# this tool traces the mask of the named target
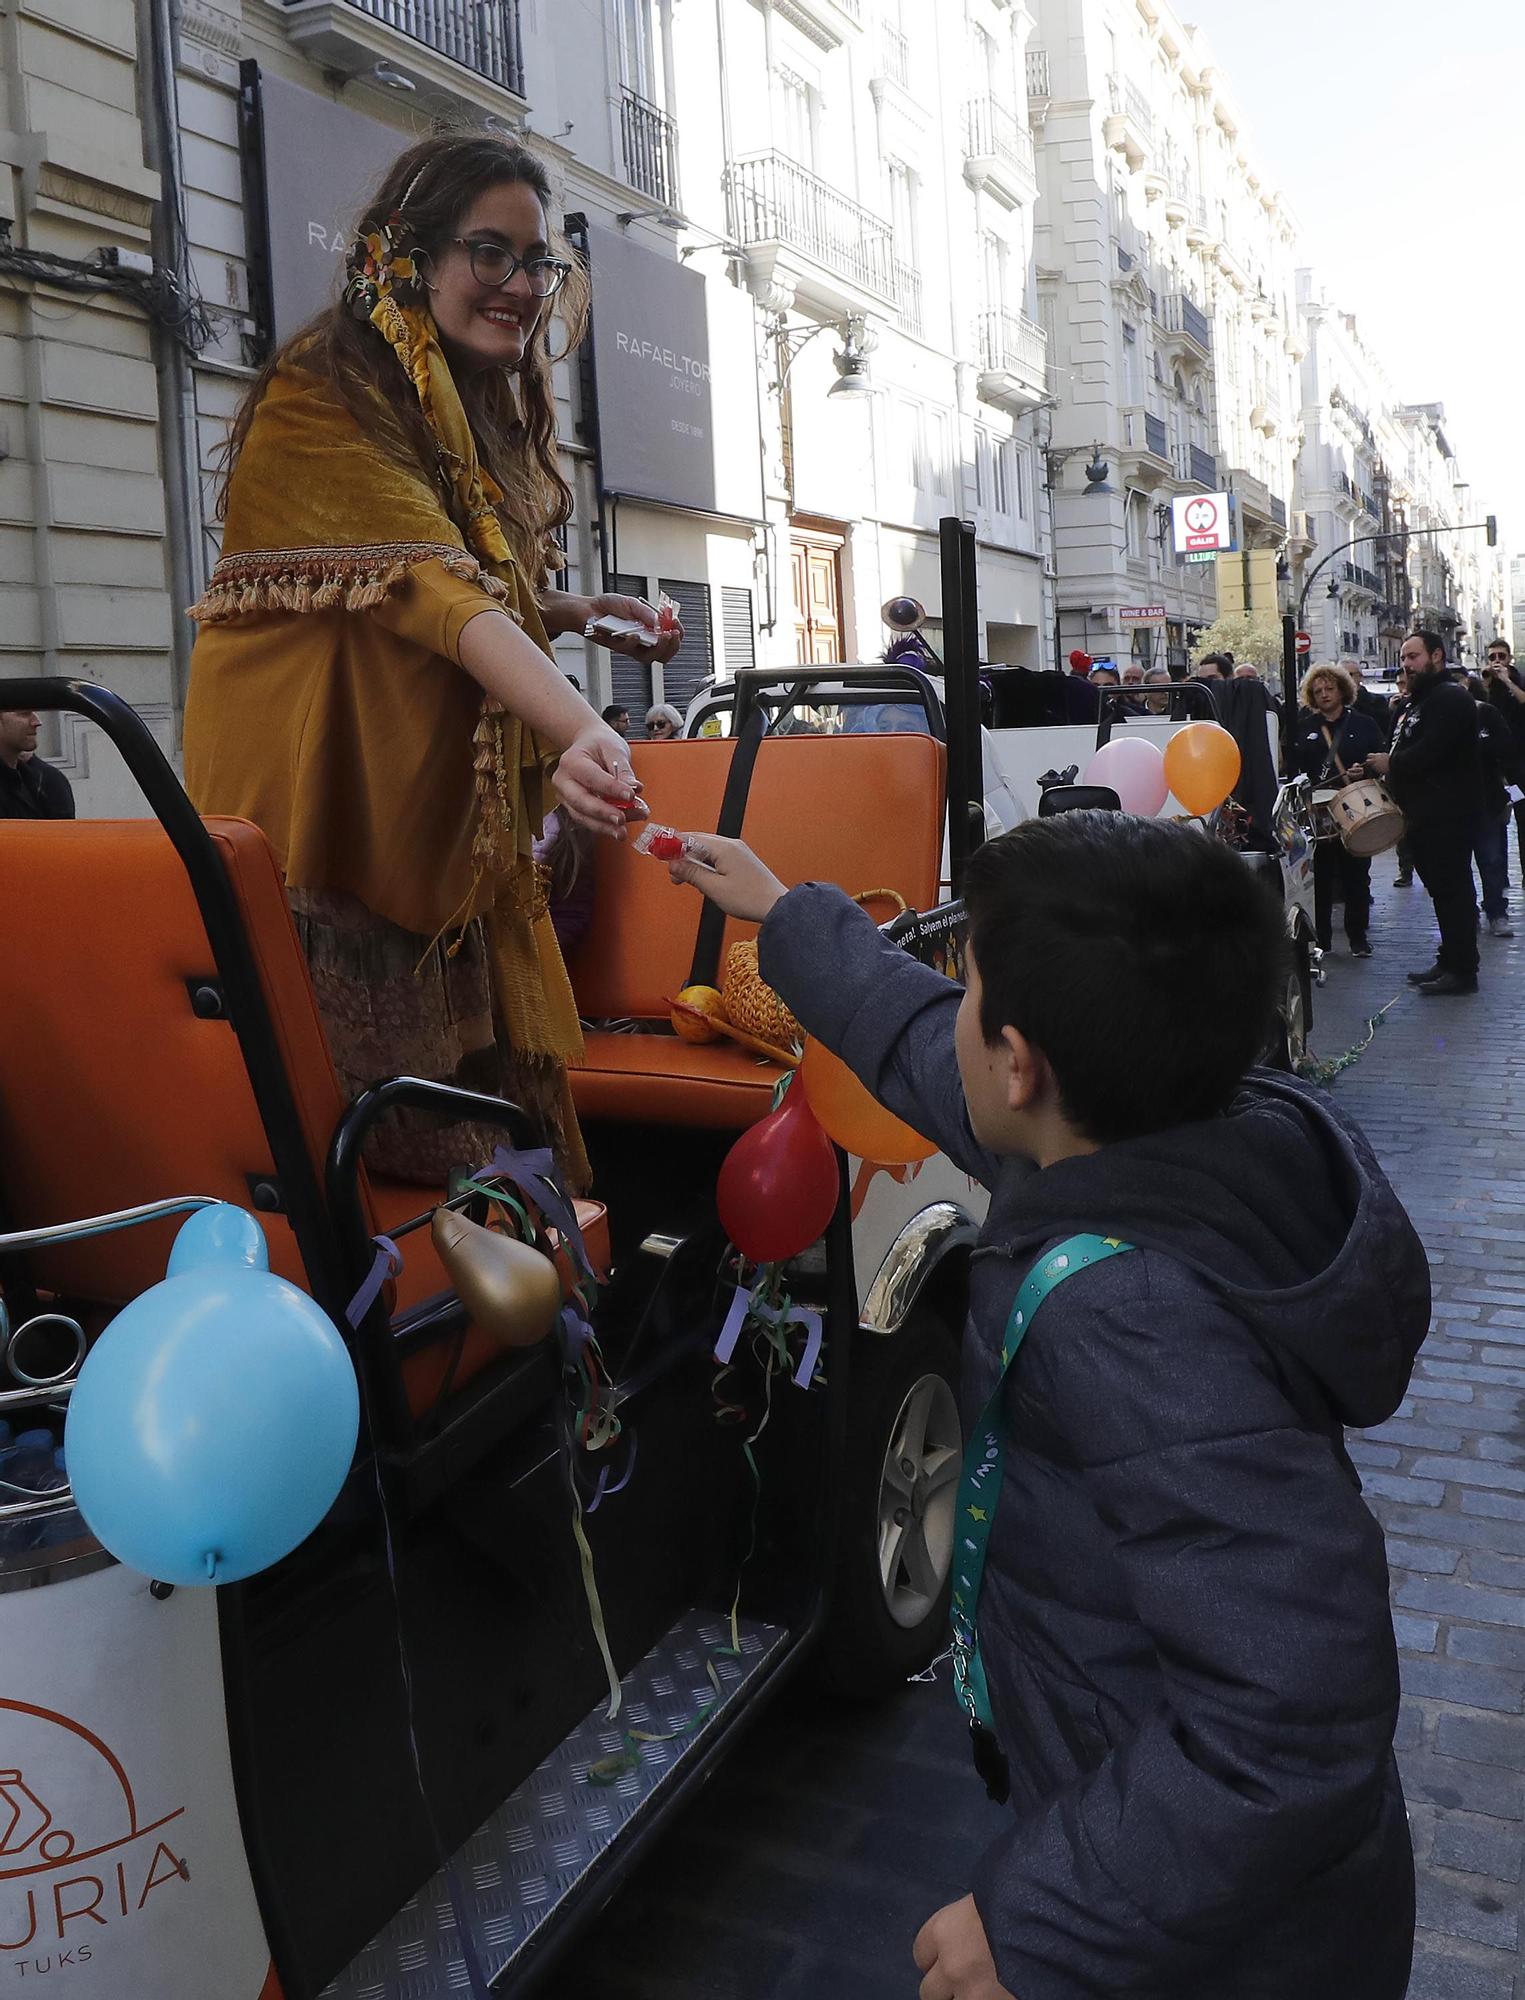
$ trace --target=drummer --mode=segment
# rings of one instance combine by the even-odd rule
[[[1383,737],[1376,722],[1356,709],[1357,688],[1344,667],[1319,664],[1306,673],[1300,689],[1300,704],[1293,732],[1293,759],[1296,770],[1310,780],[1316,792],[1332,791],[1365,778],[1364,758],[1382,749]],[[1354,855],[1332,831],[1314,845],[1315,928],[1320,949],[1332,950],[1333,901],[1336,882],[1343,892],[1345,930],[1352,958],[1371,956],[1368,932],[1371,907],[1370,858]]]

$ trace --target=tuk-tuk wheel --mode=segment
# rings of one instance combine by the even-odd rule
[[[864,1699],[888,1694],[930,1663],[947,1643],[955,1513],[963,1444],[957,1397],[959,1347],[953,1331],[929,1313],[917,1313],[896,1336],[861,1335],[854,1350],[853,1408],[843,1487],[843,1509],[831,1615],[821,1654],[824,1675],[837,1692]]]
[[[1294,1073],[1307,1052],[1312,1015],[1312,972],[1308,943],[1305,937],[1299,939],[1294,949],[1294,958],[1287,974],[1277,1022],[1267,1060],[1269,1067]]]

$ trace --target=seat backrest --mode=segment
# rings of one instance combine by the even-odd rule
[[[795,736],[764,739],[753,772],[742,829],[743,837],[785,884],[824,879],[852,893],[894,888],[913,908],[926,909],[937,901],[943,831],[945,757],[943,746],[928,735]],[[580,1011],[587,1019],[663,1019],[669,999],[689,980],[701,905],[696,893],[672,888],[665,867],[623,845],[599,841],[595,857],[595,898],[592,920],[570,966]],[[715,829],[734,744],[730,739],[686,739],[677,743],[633,746],[633,761],[655,820],[690,831]],[[755,935],[755,926],[730,923],[720,957],[735,939]]]
[[[0,1201],[9,1227],[42,1226],[177,1195],[200,1194],[251,1206],[250,1177],[273,1178],[274,1163],[237,1038],[227,1018],[199,1018],[191,994],[214,974],[213,955],[184,866],[157,821],[0,822],[0,880],[7,884],[6,943],[0,958]],[[310,1158],[319,1172],[343,1104],[272,850],[261,831],[244,821],[206,821],[239,903]],[[162,1277],[177,1220],[39,1251],[32,1262],[39,1284],[110,1304],[132,1298]],[[263,1214],[273,1270],[299,1284],[307,1281],[295,1238],[283,1215]]]

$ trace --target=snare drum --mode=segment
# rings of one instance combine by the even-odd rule
[[[1402,839],[1404,831],[1403,815],[1384,785],[1377,778],[1369,777],[1339,789],[1329,801],[1328,812],[1336,833],[1350,853],[1358,857],[1370,857],[1392,848]]]

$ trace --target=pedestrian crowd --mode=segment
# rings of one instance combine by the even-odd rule
[[[1396,692],[1391,701],[1362,683],[1356,662],[1315,666],[1303,679],[1292,739],[1294,768],[1309,780],[1320,803],[1347,786],[1378,779],[1404,816],[1395,887],[1410,887],[1416,873],[1433,902],[1439,938],[1433,964],[1410,971],[1409,982],[1427,998],[1475,993],[1479,974],[1479,883],[1482,920],[1492,938],[1512,937],[1508,895],[1508,825],[1514,813],[1523,883],[1525,874],[1525,682],[1506,639],[1489,641],[1485,675],[1467,674],[1449,664],[1441,635],[1423,630],[1408,635],[1401,648]],[[1316,941],[1325,953],[1333,949],[1333,906],[1343,902],[1346,941],[1353,957],[1370,957],[1371,858],[1352,852],[1323,817],[1313,861]]]

